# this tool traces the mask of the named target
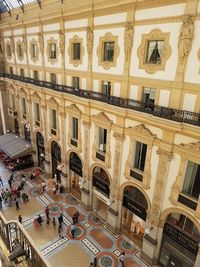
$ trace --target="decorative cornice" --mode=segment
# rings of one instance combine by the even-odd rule
[[[180,147],[189,151],[193,153],[197,153],[197,156],[199,152],[200,154],[200,142],[196,142],[198,143],[191,143],[186,145],[184,144],[180,144]]]
[[[56,101],[54,97],[49,98],[46,102],[48,104],[46,105],[52,106],[56,107],[55,106],[57,107],[58,106],[58,102]]]
[[[78,108],[76,104],[72,104],[66,108],[68,109],[68,110],[75,113],[80,114],[81,114],[81,110]]]
[[[96,115],[93,115],[92,117],[100,121],[102,121],[108,123],[112,123],[112,122],[107,115],[106,116],[104,112],[102,112]]]
[[[153,138],[154,138],[157,136],[153,134],[150,130],[146,128],[144,124],[139,124],[141,125],[137,125],[136,127],[128,127],[128,129],[131,129],[131,132],[135,133],[135,134],[148,137]]]

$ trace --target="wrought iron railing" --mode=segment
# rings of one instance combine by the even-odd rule
[[[20,255],[24,257],[24,262],[26,262],[26,266],[35,267],[46,267],[50,266],[50,265],[36,246],[29,235],[28,234],[23,228],[21,224],[17,221],[7,221],[6,219],[0,211],[0,237],[3,241],[6,248],[9,251],[10,255],[9,257],[14,259],[13,260],[17,259]],[[16,247],[16,245],[18,246],[18,250],[17,252],[15,251]]]
[[[194,125],[200,126],[200,113],[197,113],[185,110],[180,110],[147,103],[147,102],[140,101],[131,99],[129,99],[103,94],[89,90],[77,89],[69,86],[61,85],[39,80],[35,80],[31,78],[18,76],[19,75],[9,74],[4,72],[0,72],[0,77],[2,77],[17,80],[26,83],[32,84],[36,86],[48,88],[53,90],[59,92],[76,95],[76,96],[84,98],[89,99],[100,101],[115,106],[119,107],[133,110],[150,114],[154,116],[173,121],[186,123]]]

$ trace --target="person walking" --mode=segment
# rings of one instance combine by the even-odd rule
[[[72,238],[76,237],[75,236],[75,233],[76,225],[73,223],[70,228],[70,230]]]
[[[44,180],[42,182],[42,187],[44,193],[45,191],[46,184]]]
[[[48,216],[46,219],[46,223],[49,227],[50,223],[50,218]]]
[[[3,200],[0,194],[0,209],[2,209],[2,202]]]
[[[56,222],[55,217],[53,217],[52,222],[54,229],[55,231],[56,226]]]
[[[63,215],[62,212],[58,218],[59,225],[62,226],[63,220]]]
[[[48,206],[46,206],[45,211],[46,217],[49,218],[49,213],[50,211]]]
[[[41,227],[40,226],[38,222],[36,215],[33,220],[33,224],[36,231],[37,230]]]
[[[2,177],[0,175],[0,181],[2,187],[3,185]]]
[[[8,180],[9,187],[12,188],[12,181],[10,177]]]
[[[125,252],[122,252],[120,256],[119,255],[119,260],[121,264],[122,267],[126,266],[124,264],[125,257],[124,259]]]
[[[97,267],[97,258],[95,257],[93,261],[93,266],[96,267]]]
[[[16,210],[19,210],[20,209],[19,206],[18,198],[16,196],[15,200]]]
[[[18,217],[18,221],[22,224],[22,216],[20,214]]]
[[[73,223],[76,224],[78,223],[78,219],[80,215],[78,211],[76,211],[72,218]]]
[[[59,224],[58,231],[59,237],[64,238],[63,233],[62,225],[61,227]]]
[[[42,227],[42,223],[43,221],[41,215],[39,215],[37,219],[38,222],[40,226],[41,229]]]

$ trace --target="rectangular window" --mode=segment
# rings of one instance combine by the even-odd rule
[[[40,116],[39,103],[35,103],[35,119],[36,121],[40,121]]]
[[[73,59],[76,60],[80,60],[80,43],[73,43]]]
[[[147,149],[147,145],[143,143],[139,142],[136,142],[135,153],[133,168],[138,170],[144,172],[145,164]]]
[[[104,153],[106,153],[106,149],[107,135],[107,129],[106,129],[99,127],[99,138],[98,143],[99,141],[98,146],[98,150],[99,150]]]
[[[32,44],[31,48],[32,46],[32,57],[35,58],[37,57],[37,48],[36,44]]]
[[[20,57],[24,56],[22,54],[22,46],[20,45],[18,45],[18,53],[19,57]]]
[[[110,96],[111,88],[111,82],[109,81],[102,81],[102,94],[104,94],[108,96]]]
[[[10,57],[12,56],[11,45],[7,45],[7,56]]]
[[[56,59],[56,44],[50,44],[50,58],[52,59]]]
[[[187,195],[193,197],[197,199],[199,198],[200,190],[200,165],[196,163],[189,161],[188,162],[187,167],[185,175],[185,177],[183,185],[182,192]]]
[[[70,136],[74,139],[78,140],[78,118],[76,118],[72,117],[72,134],[71,132],[72,136]]]
[[[161,62],[163,51],[164,45],[164,41],[158,40],[152,40],[154,41],[149,41],[148,44],[147,50],[146,63],[153,64],[160,64]]]
[[[52,83],[56,84],[57,80],[56,82],[56,74],[55,73],[51,73],[50,75],[50,79],[51,83]]]
[[[35,71],[33,73],[33,78],[36,80],[38,80],[38,71],[33,70]]]
[[[10,101],[11,107],[14,111],[15,109],[15,98],[14,94],[11,94],[10,97]]]
[[[103,60],[106,61],[113,61],[114,59],[114,42],[104,42],[104,49]]]
[[[52,128],[56,130],[57,129],[57,125],[56,114],[56,110],[54,109],[52,109]]]
[[[22,100],[21,104],[22,102],[22,114],[26,114],[25,115],[27,114],[26,107],[26,103],[25,98],[22,98],[21,102]]]
[[[13,67],[9,67],[9,70],[10,74],[13,74]]]
[[[79,89],[79,77],[72,77],[72,87],[77,88],[75,89]]]
[[[20,76],[23,77],[24,77],[24,69],[20,68]]]
[[[152,109],[154,109],[154,105],[155,99],[156,90],[152,88],[144,88],[143,93],[142,100],[144,103],[145,110],[146,109],[154,110]]]

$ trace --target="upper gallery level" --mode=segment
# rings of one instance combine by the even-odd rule
[[[10,14],[6,13],[1,14],[1,49],[4,53],[5,58],[6,72],[12,74],[62,85],[87,90],[105,95],[146,103],[145,107],[151,111],[152,107],[157,106],[195,113],[199,121],[200,101],[199,87],[200,79],[199,69],[200,65],[200,33],[200,1],[190,0],[135,1],[126,0],[114,1],[93,0],[75,1],[64,0],[60,1],[47,0],[25,6],[23,11],[19,9],[13,9]]]

